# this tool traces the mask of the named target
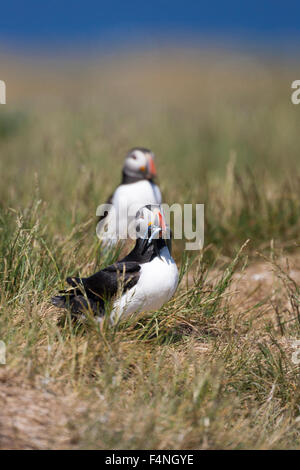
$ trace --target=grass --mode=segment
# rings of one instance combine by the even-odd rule
[[[75,65],[56,64],[52,69],[38,62],[33,69],[14,70],[14,76],[5,78],[12,102],[0,109],[0,170],[3,183],[0,187],[0,337],[7,345],[7,366],[0,366],[0,395],[5,405],[1,409],[0,444],[1,448],[198,449],[299,448],[299,365],[293,362],[294,342],[299,339],[300,317],[299,215],[300,211],[299,175],[297,149],[300,145],[298,108],[290,103],[289,91],[292,65],[226,55],[226,61],[213,51],[208,54],[172,52],[160,58],[153,53],[103,62],[101,68],[90,62],[78,76],[69,73]],[[122,160],[126,150],[135,145],[150,146],[157,155],[160,183],[166,203],[205,203],[205,250],[200,253],[185,253],[181,241],[174,241],[174,255],[181,272],[181,281],[175,296],[161,310],[112,328],[105,322],[101,326],[91,318],[84,324],[76,323],[49,304],[49,299],[64,283],[65,276],[91,273],[118,257],[119,252],[102,252],[95,233],[95,214],[97,205],[105,200],[119,180]]]

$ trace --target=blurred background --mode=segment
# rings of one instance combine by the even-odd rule
[[[146,146],[156,152],[160,183],[166,202],[194,202],[206,204],[206,241],[222,248],[229,253],[248,237],[264,244],[274,237],[288,245],[298,232],[300,108],[291,103],[291,82],[300,78],[299,62],[300,46],[299,18],[300,2],[261,1],[241,2],[232,0],[213,2],[165,0],[148,2],[128,1],[57,1],[46,2],[14,0],[1,5],[0,26],[0,79],[6,81],[7,105],[0,105],[0,203],[3,208],[23,209],[36,197],[42,199],[50,233],[68,233],[77,224],[93,218],[98,204],[105,201],[119,181],[124,155],[132,146]]]

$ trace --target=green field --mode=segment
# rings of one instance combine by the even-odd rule
[[[291,82],[297,78],[297,66],[287,60],[214,51],[183,50],[155,51],[87,60],[73,58],[67,64],[50,58],[1,57],[1,78],[7,82],[7,105],[0,105],[0,339],[6,343],[6,365],[0,365],[0,448],[191,449],[300,448],[299,373],[293,342],[300,339],[300,262],[299,247],[300,183],[299,160],[300,136],[300,106],[291,105]],[[173,241],[174,256],[181,273],[181,282],[173,299],[158,312],[112,327],[97,324],[91,317],[85,324],[74,323],[48,301],[63,286],[66,275],[89,275],[118,257],[118,252],[104,253],[95,234],[95,208],[107,198],[119,182],[123,159],[129,147],[146,146],[155,152],[161,190],[166,203],[205,203],[205,246],[203,252],[184,252],[184,241]]]

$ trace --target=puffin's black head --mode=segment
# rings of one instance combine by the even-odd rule
[[[154,161],[155,156],[151,150],[137,147],[130,150],[125,159],[123,169],[123,173],[127,176],[139,179],[151,179],[155,178],[156,174],[156,170],[155,166]]]
[[[167,225],[163,209],[161,205],[157,204],[153,204],[151,205],[147,205],[143,207],[137,212],[136,217],[136,231],[137,237],[143,240],[145,248],[152,244],[153,244],[159,255],[159,248],[161,248],[164,246],[168,247],[171,254],[171,234],[169,226]]]

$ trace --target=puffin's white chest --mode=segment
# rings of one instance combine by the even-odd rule
[[[114,208],[103,221],[100,222],[97,228],[97,232],[105,245],[114,245],[119,239],[128,238],[128,230],[130,223],[134,220],[136,212],[143,206],[149,204],[161,204],[162,197],[158,186],[147,180],[143,180],[138,182],[119,186],[113,195],[112,202]]]
[[[104,219],[101,226],[105,227],[104,231],[100,227],[101,238],[108,244],[115,244],[119,239],[128,238],[128,231],[131,223],[134,219],[137,211],[143,206],[149,204],[161,204],[161,194],[158,186],[147,180],[143,180],[138,182],[119,186],[116,190],[112,198],[112,202],[114,210],[109,213],[108,217]]]
[[[156,257],[150,262],[142,265],[140,277],[137,284],[129,290],[120,298],[114,304],[111,316],[113,323],[122,316],[127,316],[133,313],[145,312],[159,309],[166,302],[172,297],[176,290],[178,282],[178,270],[175,262],[171,256],[167,247],[161,250],[160,254],[162,259]]]
[[[139,208],[147,204],[161,204],[161,194],[158,186],[154,184],[147,180],[143,180],[138,182],[124,185],[120,185],[116,190],[113,196],[112,201],[113,205],[117,208],[121,207],[123,205],[130,207],[131,205],[138,204]]]

